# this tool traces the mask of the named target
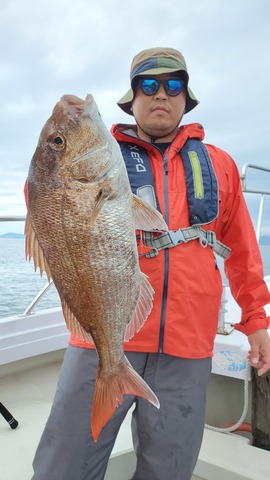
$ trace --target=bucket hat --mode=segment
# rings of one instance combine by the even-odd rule
[[[134,90],[136,83],[136,78],[141,75],[157,75],[165,73],[170,73],[177,72],[184,79],[187,88],[186,105],[185,114],[197,106],[199,102],[194,95],[188,85],[189,77],[185,60],[182,54],[178,50],[171,48],[163,48],[157,47],[155,48],[147,49],[142,51],[135,56],[131,64],[130,73],[131,88],[128,91],[117,103],[120,108],[126,113],[132,115],[131,107],[134,96]]]

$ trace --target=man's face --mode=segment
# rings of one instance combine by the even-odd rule
[[[139,84],[137,85],[134,94],[134,99],[132,105],[132,111],[138,127],[138,136],[148,142],[151,138],[157,138],[156,142],[170,142],[175,138],[178,126],[181,120],[185,110],[186,98],[186,91],[185,87],[177,96],[170,96],[165,90],[164,85],[160,84],[159,88],[155,94],[150,96],[144,94]],[[149,78],[157,80],[180,79],[176,75],[170,74],[163,74],[159,75],[146,76],[143,78]]]

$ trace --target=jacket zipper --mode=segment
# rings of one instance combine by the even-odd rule
[[[160,326],[159,340],[158,349],[159,353],[163,352],[164,339],[165,327],[165,321],[167,301],[168,282],[169,268],[169,249],[164,249],[164,280],[162,298],[162,300]],[[167,224],[169,219],[168,198],[168,159],[169,149],[167,155],[163,157],[164,161],[164,217]]]
[[[165,329],[165,322],[167,299],[168,284],[169,264],[169,249],[164,249],[164,280],[162,298],[161,314],[160,323],[160,329],[158,347],[158,352],[161,353],[163,352],[164,337]],[[164,218],[167,224],[169,219],[168,196],[168,158],[170,147],[167,150],[166,156],[164,156],[162,150],[158,149],[163,159],[164,167]],[[126,134],[127,137],[131,137],[133,141],[135,139],[131,134]]]

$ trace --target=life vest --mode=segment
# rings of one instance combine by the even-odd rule
[[[211,231],[202,229],[202,225],[209,224],[218,217],[218,185],[217,180],[208,151],[205,146],[199,139],[193,138],[188,138],[179,153],[181,157],[185,173],[185,177],[187,193],[187,199],[189,207],[189,215],[190,227],[167,232],[157,235],[150,232],[143,232],[143,243],[152,249],[144,255],[149,258],[156,256],[161,249],[174,247],[182,243],[192,240],[198,239],[203,247],[209,246],[219,255],[224,259],[228,257],[230,249],[216,239],[215,233]],[[119,142],[129,178],[132,192],[145,200],[160,211],[155,193],[154,184],[154,180],[150,160],[145,149],[141,146],[123,142]]]

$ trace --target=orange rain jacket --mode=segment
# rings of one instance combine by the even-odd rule
[[[171,355],[188,358],[200,358],[212,356],[214,340],[216,334],[222,289],[221,276],[216,264],[215,256],[211,247],[203,248],[197,239],[159,252],[155,258],[140,257],[141,270],[148,275],[155,292],[153,309],[144,326],[124,347],[129,351],[152,352],[163,352]],[[242,310],[241,323],[236,325],[236,329],[248,335],[261,328],[268,328],[270,318],[266,316],[263,306],[270,302],[270,294],[263,278],[263,268],[260,254],[254,231],[242,192],[238,170],[232,158],[225,152],[211,145],[206,145],[218,180],[219,194],[219,214],[217,219],[203,228],[214,231],[218,240],[231,248],[231,253],[225,263],[225,270],[234,297]],[[198,124],[180,126],[178,134],[167,152],[167,174],[164,173],[164,159],[160,149],[124,132],[132,127],[128,125],[114,125],[111,132],[117,141],[132,143],[143,146],[147,150],[153,171],[156,193],[162,213],[165,211],[164,182],[167,182],[168,196],[168,225],[170,230],[189,227],[189,216],[186,192],[185,174],[181,159],[178,153],[188,138],[205,138],[202,126]],[[93,344],[87,344],[72,337],[70,343],[77,346],[93,348]]]

